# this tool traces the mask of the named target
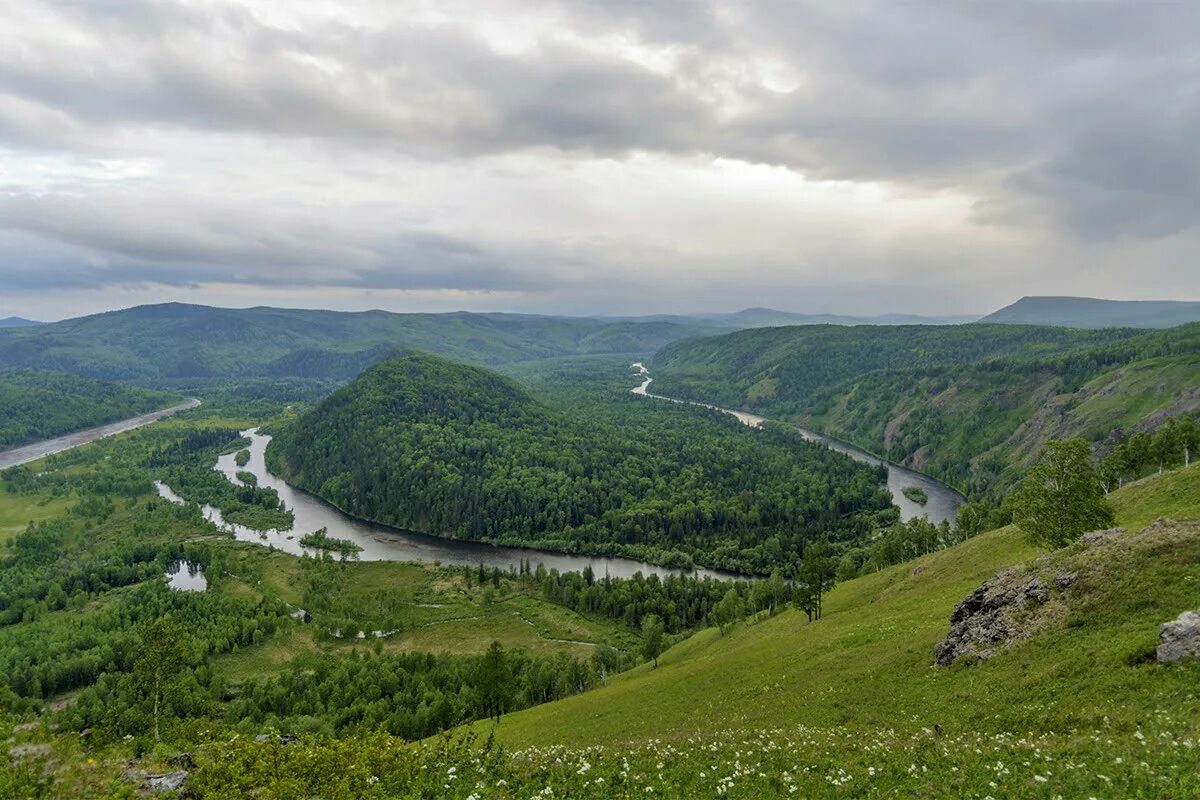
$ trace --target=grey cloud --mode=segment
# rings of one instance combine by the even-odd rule
[[[529,51],[497,52],[471,24],[475,15],[525,9],[527,0],[445,7],[457,22],[431,27],[360,20],[310,26],[270,24],[250,7],[143,0],[33,0],[20,6],[43,13],[40,25],[0,25],[0,145],[12,149],[140,157],[147,138],[185,132],[193,148],[231,133],[264,141],[298,139],[339,150],[447,161],[550,150],[560,159],[627,156],[636,150],[777,164],[819,179],[884,182],[915,193],[950,189],[977,200],[973,222],[1045,231],[1057,246],[1074,239],[1163,239],[1191,232],[1200,218],[1200,63],[1194,56],[1200,7],[1194,4],[865,2],[561,0],[535,6],[559,14],[563,37],[548,36]],[[561,242],[553,230],[521,247],[407,225],[393,234],[384,215],[358,223],[352,201],[334,214],[272,202],[250,208],[235,198],[164,202],[160,193],[0,194],[0,224],[30,248],[29,265],[1,267],[5,281],[102,285],[105,281],[206,282],[514,291],[587,284],[589,272],[639,254],[618,244],[588,249]],[[605,44],[613,39],[663,55],[671,69],[652,69]],[[756,71],[777,68],[795,86],[765,85]],[[911,267],[891,252],[897,274]]]
[[[379,219],[358,227],[322,220],[318,209],[298,210],[272,215],[246,208],[165,205],[151,201],[109,201],[101,205],[71,198],[50,196],[39,198],[0,198],[0,230],[8,230],[13,243],[4,251],[23,255],[0,265],[0,280],[12,289],[91,288],[112,284],[152,283],[170,286],[192,286],[205,283],[239,283],[266,286],[309,286],[336,285],[364,289],[453,289],[477,291],[547,291],[563,285],[562,262],[551,253],[486,247],[443,233],[419,230],[379,233],[385,227]]]
[[[318,30],[270,27],[249,11],[222,6],[189,7],[143,0],[58,6],[66,21],[92,33],[113,58],[61,44],[43,56],[16,50],[0,58],[0,91],[9,95],[0,105],[0,133],[28,143],[36,119],[54,116],[63,133],[46,137],[49,144],[80,141],[72,126],[164,125],[373,142],[420,155],[448,158],[539,147],[613,154],[642,150],[713,155],[786,165],[817,177],[968,187],[985,196],[981,209],[1002,206],[1015,215],[1025,199],[1053,199],[1055,217],[1083,235],[1116,224],[1127,234],[1168,235],[1192,224],[1200,187],[1173,187],[1193,156],[1194,114],[1177,114],[1178,97],[1200,90],[1200,67],[1192,55],[1200,10],[1188,4],[825,3],[772,0],[743,4],[562,0],[560,12],[582,35],[623,34],[652,47],[673,48],[681,70],[673,76],[563,42],[547,42],[530,54],[498,55],[469,29],[327,25]],[[794,92],[772,92],[721,64],[770,57],[794,70],[801,83]],[[703,92],[722,80],[745,107],[730,115]],[[1106,113],[1132,101],[1141,111],[1136,116]],[[1125,172],[1113,169],[1113,158],[1124,158]]]

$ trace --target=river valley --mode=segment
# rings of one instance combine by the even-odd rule
[[[953,524],[959,507],[966,499],[953,488],[931,477],[885,460],[851,444],[793,425],[805,439],[819,443],[863,463],[886,466],[888,473],[887,485],[895,504],[899,507],[903,521],[924,516],[936,525],[947,519]],[[759,427],[766,418],[747,412],[729,409],[699,402],[681,400],[651,393],[649,387],[653,379],[641,361],[630,365],[643,379],[643,383],[631,390],[636,395],[722,411],[734,416],[748,426]],[[928,499],[923,503],[918,503],[904,495],[904,488],[915,487],[924,491]]]

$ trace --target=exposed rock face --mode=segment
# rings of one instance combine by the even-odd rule
[[[146,785],[149,790],[155,792],[172,791],[180,789],[188,779],[189,773],[183,770],[180,770],[160,775],[148,775],[146,778]]]
[[[1113,529],[1094,531],[1085,533],[1081,536],[1080,541],[1085,544],[1089,545],[1117,537],[1125,533],[1125,528],[1111,528]]]
[[[1185,611],[1176,620],[1165,623],[1160,627],[1157,662],[1172,662],[1187,659],[1200,659],[1200,611]]]
[[[1005,570],[983,584],[955,607],[951,617],[951,628],[948,636],[934,648],[934,656],[937,663],[945,667],[964,655],[984,659],[993,655],[996,649],[1020,637],[1022,628],[1014,622],[1014,614],[1032,606],[1042,605],[1050,598],[1049,589],[1040,577],[1013,570]]]

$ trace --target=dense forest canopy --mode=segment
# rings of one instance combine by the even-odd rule
[[[593,416],[544,405],[510,380],[478,368],[417,354],[379,364],[277,435],[268,454],[276,468],[296,485],[316,493],[354,515],[396,526],[466,539],[564,550],[628,555],[670,565],[691,564],[765,573],[799,560],[805,542],[826,537],[837,542],[857,541],[896,513],[882,484],[883,471],[856,463],[821,446],[809,444],[784,426],[751,431],[725,415],[629,398],[605,414]]]
[[[30,370],[18,370],[0,373],[0,450],[112,422],[163,408],[182,399],[174,393],[150,390],[62,373]]]

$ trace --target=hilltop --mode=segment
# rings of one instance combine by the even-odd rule
[[[1124,327],[1135,328],[1167,328],[1200,321],[1200,302],[1178,301],[1122,301],[1080,297],[1058,296],[1022,297],[1016,302],[982,318],[980,322],[1019,325],[1044,325],[1091,329]]]
[[[279,433],[268,454],[282,476],[355,516],[399,527],[457,538],[569,551],[626,555],[670,566],[697,565],[760,573],[787,567],[806,542],[822,535],[837,543],[860,542],[878,522],[895,516],[881,471],[807,442],[788,429],[752,430],[724,415],[638,401],[624,392],[615,416],[598,417],[542,404],[513,382],[485,369],[421,353],[377,364]]]

